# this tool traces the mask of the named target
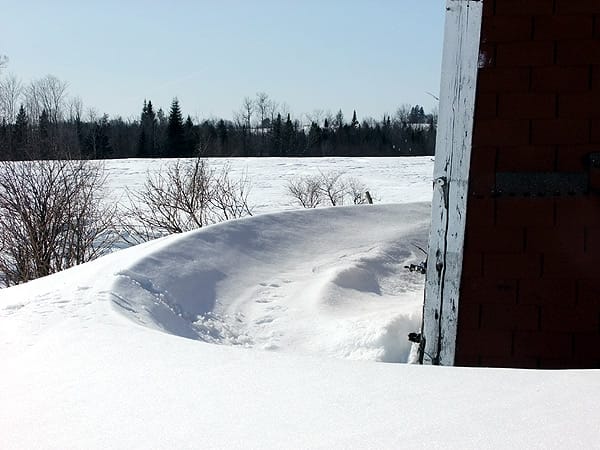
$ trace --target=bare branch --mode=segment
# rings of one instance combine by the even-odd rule
[[[104,167],[96,162],[65,160],[46,161],[0,162],[0,244],[0,284],[8,286],[50,274],[93,259],[109,251],[117,237],[114,228],[115,208],[103,203]]]
[[[225,166],[219,174],[210,167],[207,159],[199,157],[194,159],[176,160],[167,169],[153,175],[148,174],[143,189],[137,192],[128,192],[129,203],[126,209],[128,220],[124,225],[127,235],[123,238],[132,243],[139,243],[156,237],[174,233],[180,233],[222,221],[251,215],[251,209],[248,204],[249,182],[245,175],[237,181],[230,179],[230,166]]]

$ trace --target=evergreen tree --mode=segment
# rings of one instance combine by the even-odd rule
[[[322,156],[320,145],[321,141],[321,130],[317,123],[312,122],[308,135],[307,142],[307,156]]]
[[[154,156],[157,152],[157,130],[158,124],[156,116],[153,109],[152,102],[144,100],[140,123],[140,134],[138,142],[138,148],[137,155],[140,157],[145,157]]]
[[[185,156],[196,156],[198,149],[198,142],[191,117],[188,115],[185,122],[184,126]]]
[[[112,149],[109,140],[109,124],[108,115],[104,114],[100,119],[95,121],[92,123],[87,136],[84,141],[84,149],[85,153],[89,158],[96,159],[102,159],[109,158],[112,154]]]
[[[271,138],[271,150],[272,148],[271,156],[283,156],[283,122],[280,114],[278,113],[276,118],[273,123],[273,126]]]
[[[7,122],[5,118],[2,118],[2,122],[0,126],[0,160],[8,160],[12,159],[11,151],[10,150],[11,140],[9,136],[9,127]]]
[[[48,113],[44,108],[39,118],[39,157],[42,159],[47,159],[53,156],[52,154],[50,134],[50,128],[51,126]]]
[[[334,124],[337,129],[339,129],[343,127],[344,123],[344,118],[341,108],[337,113],[335,117],[335,121]]]
[[[293,149],[294,141],[294,127],[289,114],[288,112],[286,122],[284,123],[282,137],[282,149],[281,156],[289,156],[293,153],[294,147]]]
[[[351,128],[357,128],[359,125],[359,123],[357,119],[356,110],[354,110],[353,113],[353,115],[351,123]]]
[[[228,132],[227,127],[223,119],[222,119],[217,122],[216,132],[219,146],[219,150],[218,152],[220,156],[224,156],[228,155],[227,149],[228,145]]]
[[[26,157],[28,142],[28,136],[29,120],[22,104],[21,105],[15,121],[13,137],[13,157],[20,160]]]
[[[184,155],[185,151],[184,126],[183,120],[179,104],[178,99],[174,98],[172,102],[168,120],[167,131],[167,155],[171,157],[180,157]]]

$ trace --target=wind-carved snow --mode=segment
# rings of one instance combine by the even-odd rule
[[[190,448],[595,448],[600,439],[598,426],[600,389],[597,370],[540,371],[458,368],[372,363],[376,361],[405,361],[407,351],[406,331],[418,329],[422,300],[423,276],[403,270],[403,263],[422,261],[423,255],[412,243],[422,246],[430,216],[428,205],[378,206],[273,214],[214,226],[199,231],[149,242],[20,286],[0,290],[0,358],[3,370],[0,386],[0,448],[148,448],[157,449]],[[330,161],[332,168],[347,167],[363,171],[380,186],[396,186],[379,190],[387,203],[413,201],[416,192],[431,194],[431,162],[420,159],[375,161],[360,158]],[[121,168],[120,182],[129,184],[145,174],[144,161],[112,161],[107,164]],[[269,169],[266,157],[248,171],[268,173],[267,184],[284,173]],[[281,160],[281,167],[310,170],[308,159]],[[262,196],[261,213],[279,204],[270,194]],[[270,184],[272,194],[281,189]]]
[[[147,254],[130,267],[119,271],[112,289],[113,302],[118,311],[140,324],[180,336],[210,343],[251,347],[268,350],[390,362],[406,362],[410,348],[406,335],[420,326],[422,276],[406,272],[404,266],[423,257],[415,245],[423,247],[428,230],[429,204],[347,207],[263,215],[204,228],[172,239],[170,245]]]

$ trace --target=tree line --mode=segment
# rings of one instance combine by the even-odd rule
[[[437,118],[435,114],[426,114],[422,106],[403,105],[392,115],[387,114],[378,120],[369,118],[359,121],[355,110],[348,121],[341,110],[334,114],[317,110],[301,119],[295,118],[284,104],[280,105],[264,93],[257,93],[255,98],[246,97],[231,120],[220,118],[196,120],[184,115],[178,99],[174,98],[167,112],[155,107],[151,100],[144,100],[138,118],[128,120],[99,113],[92,108],[84,110],[81,99],[67,95],[67,83],[49,75],[24,85],[14,74],[0,78],[0,160],[47,159],[66,157],[92,159],[146,157],[193,157],[201,151],[203,156],[224,157],[383,156],[434,155]]]

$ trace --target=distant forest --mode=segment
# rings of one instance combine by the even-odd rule
[[[84,110],[81,99],[67,95],[67,83],[50,75],[25,85],[13,75],[0,77],[0,160],[47,159],[67,157],[96,159],[115,158],[132,158],[189,157],[193,156],[230,157],[404,156],[433,155],[437,122],[436,114],[426,114],[421,105],[403,105],[392,115],[358,121],[356,110],[348,120],[340,110],[335,115],[318,110],[299,119],[264,93],[258,93],[254,98],[246,97],[231,120],[215,118],[200,120],[185,115],[177,98],[173,100],[167,112],[155,107],[150,98],[141,104],[139,118],[125,120],[120,117],[111,118],[108,114],[99,114],[93,109]]]

